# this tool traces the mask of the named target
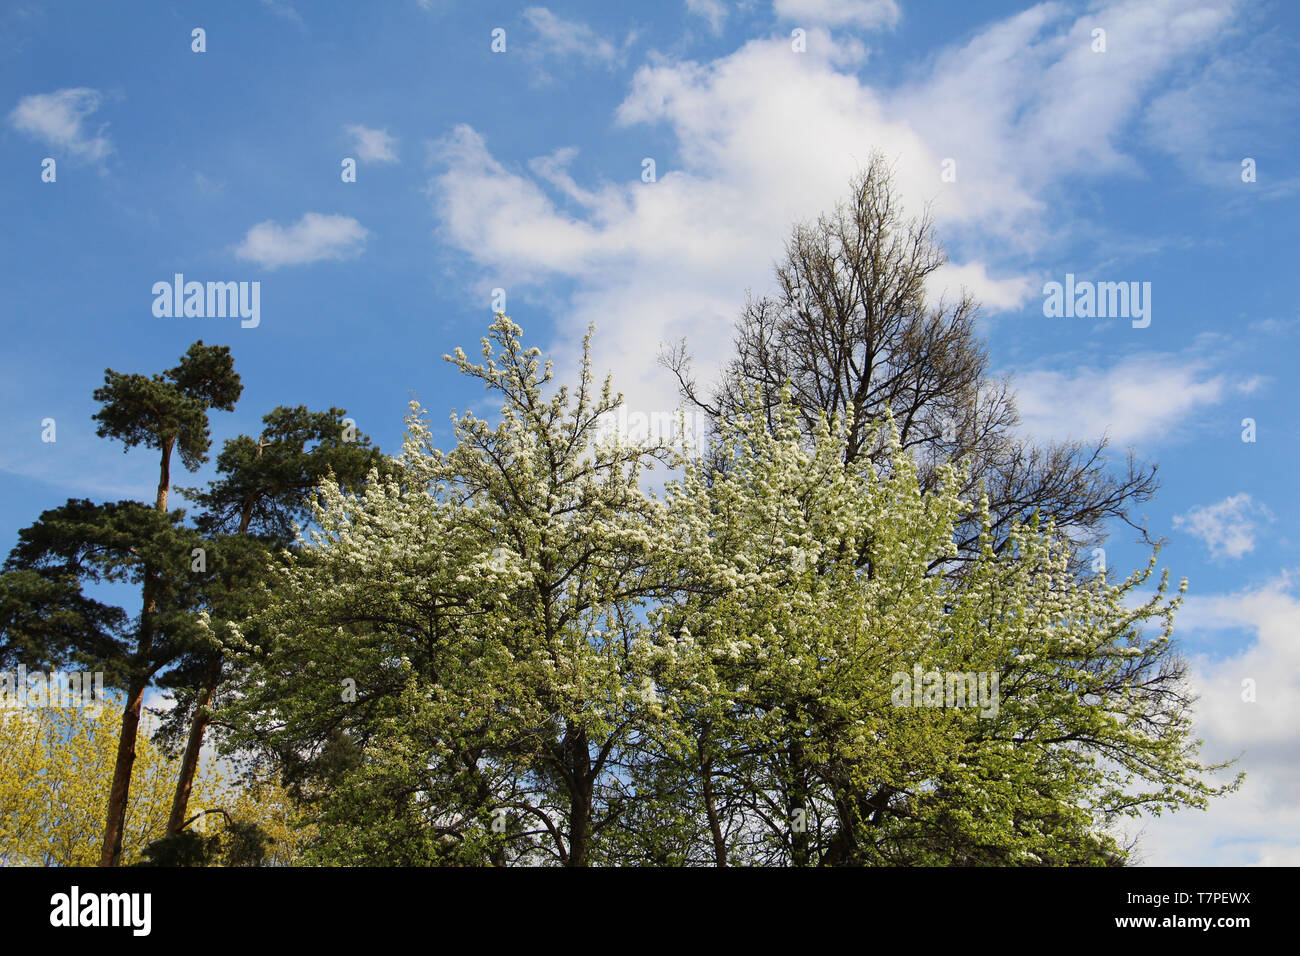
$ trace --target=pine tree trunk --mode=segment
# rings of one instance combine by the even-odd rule
[[[142,710],[143,696],[148,681],[134,683],[129,690],[127,705],[124,710],[117,754],[110,792],[100,866],[105,867],[117,867],[120,863],[131,777],[136,754],[135,747]]]
[[[135,757],[135,747],[143,706],[143,697],[153,675],[148,661],[152,648],[153,625],[152,617],[156,607],[153,571],[146,566],[144,578],[144,603],[141,616],[140,634],[136,657],[136,671],[129,686],[127,703],[124,710],[117,755],[109,799],[100,866],[117,867],[120,863],[131,779]]]
[[[174,835],[182,829],[185,821],[194,780],[197,770],[206,728],[210,720],[208,707],[220,679],[221,669],[221,657],[214,657],[210,663],[205,678],[205,682],[196,701],[195,710],[177,782],[166,831],[167,835]]]
[[[221,674],[221,657],[218,653],[209,664],[204,683],[197,701],[185,752],[179,773],[166,833],[170,836],[180,831],[184,824],[207,725],[211,718],[207,708],[220,682]],[[237,535],[246,536],[250,524],[255,502],[250,496],[243,501]],[[228,573],[224,581],[227,592],[233,586],[231,577]],[[256,457],[261,458],[263,445],[260,438]]]
[[[149,658],[152,649],[153,617],[156,607],[154,582],[155,572],[146,566],[144,575],[143,596],[138,647],[136,657],[139,676],[129,685],[127,702],[124,710],[116,760],[109,797],[100,866],[115,867],[120,865],[131,780],[136,753],[135,748],[143,706],[143,698],[151,677]],[[170,458],[174,445],[175,437],[167,437],[161,443],[160,475],[155,509],[166,513],[170,481]]]
[[[166,512],[168,508],[168,498],[170,483],[170,457],[174,444],[174,438],[163,439],[159,482],[157,492],[156,509],[161,512]]]

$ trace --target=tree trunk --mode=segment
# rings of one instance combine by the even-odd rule
[[[124,710],[113,780],[111,784],[100,866],[117,867],[120,861],[131,779],[135,757],[135,746],[142,712],[143,698],[152,676],[149,658],[152,648],[153,626],[152,617],[156,607],[154,580],[155,572],[146,566],[144,577],[144,595],[135,671],[128,689],[128,699]]]
[[[807,815],[808,805],[804,767],[804,750],[802,744],[796,741],[792,743],[789,749],[791,776],[790,804],[791,816],[791,862],[793,866],[807,866],[810,858],[810,844]]]
[[[589,801],[585,800],[581,794],[574,794],[570,804],[569,837],[569,853],[567,867],[587,867],[587,860],[589,833],[589,820],[590,812]]]
[[[128,689],[128,698],[124,711],[113,778],[110,790],[100,864],[103,868],[120,866],[131,779],[135,757],[135,748],[143,706],[143,697],[151,676],[149,657],[152,649],[153,615],[156,609],[154,582],[155,571],[145,566],[142,608],[136,658],[138,670]],[[170,456],[176,439],[172,436],[163,439],[161,445],[160,475],[156,501],[156,510],[166,513],[170,483]]]
[[[727,848],[716,809],[711,779],[712,775],[711,770],[712,764],[711,757],[705,756],[705,745],[701,743],[700,753],[701,757],[702,792],[712,840],[716,867],[727,867]]]
[[[168,508],[168,498],[170,483],[170,457],[174,444],[174,438],[169,437],[163,440],[160,468],[160,477],[157,492],[156,507],[159,512],[166,512]]]
[[[206,709],[220,682],[222,661],[219,652],[209,664],[204,683],[197,701],[190,731],[178,778],[166,832],[171,836],[183,828],[207,726],[211,718]],[[237,535],[246,536],[251,521],[255,500],[250,496],[243,501]],[[262,456],[263,441],[260,437],[256,457]],[[231,577],[226,575],[225,586],[228,592],[232,585]]]
[[[591,821],[591,798],[594,776],[591,772],[589,744],[585,729],[573,734],[572,730],[567,734],[561,750],[568,762],[568,771],[571,776],[569,826],[569,846],[567,867],[584,867],[588,865],[588,856]]]
[[[109,798],[105,830],[100,863],[100,867],[117,867],[120,863],[131,778],[135,756],[135,746],[142,709],[143,696],[148,680],[134,682],[129,691],[127,704],[124,710],[116,760]]]
[[[196,701],[194,715],[178,778],[166,831],[167,835],[178,833],[184,826],[193,783],[197,770],[206,727],[211,719],[207,708],[221,676],[221,657],[216,655],[211,661],[205,676],[205,682]]]

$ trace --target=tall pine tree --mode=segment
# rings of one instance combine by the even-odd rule
[[[202,597],[203,579],[191,573],[191,563],[202,543],[194,529],[183,526],[183,512],[167,513],[173,453],[187,470],[196,470],[205,460],[210,444],[208,414],[211,409],[232,410],[243,389],[227,346],[205,346],[201,340],[191,345],[176,367],[151,376],[106,370],[104,386],[96,390],[98,436],[122,441],[127,450],[141,445],[159,452],[159,479],[154,506],[132,501],[101,504],[75,499],[44,513],[35,524],[23,530],[0,579],[0,654],[50,666],[73,661],[103,670],[107,680],[126,692],[116,761],[110,789],[100,862],[103,867],[119,865],[139,725],[145,692],[159,674],[198,638],[194,613]],[[87,585],[128,582],[141,588],[141,612],[134,621],[123,611],[86,594]]]

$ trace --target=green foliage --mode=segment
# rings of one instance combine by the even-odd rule
[[[244,742],[295,755],[304,791],[321,804],[322,839],[353,863],[358,846],[384,860],[427,860],[584,859],[593,833],[613,822],[602,787],[613,755],[634,728],[638,711],[626,685],[637,601],[654,589],[648,531],[660,509],[638,489],[644,448],[588,448],[601,415],[617,406],[610,392],[594,393],[588,368],[575,395],[562,388],[549,400],[540,394],[551,373],[518,341],[518,329],[503,319],[493,328],[498,356],[485,339],[483,366],[457,356],[458,366],[503,397],[503,420],[495,429],[472,415],[455,421],[459,444],[449,456],[432,447],[430,430],[414,407],[399,473],[382,481],[377,471],[355,496],[325,481],[305,552],[289,556],[261,613],[222,639],[255,665],[225,721],[243,723]],[[351,740],[357,760],[338,768],[332,759],[339,739]],[[379,813],[383,826],[357,825]],[[357,700],[340,693],[351,681]]]
[[[346,410],[337,408],[315,413],[302,406],[279,406],[263,417],[265,427],[257,438],[240,435],[226,441],[216,461],[217,478],[205,488],[181,488],[180,492],[200,508],[194,524],[205,539],[208,566],[202,578],[202,628],[206,639],[178,659],[159,684],[174,692],[176,704],[165,716],[159,734],[169,745],[178,746],[193,720],[200,694],[216,692],[223,682],[224,661],[219,640],[213,637],[224,621],[244,619],[258,607],[260,584],[275,553],[293,543],[294,526],[309,521],[311,499],[318,485],[329,478],[343,488],[358,488],[372,469],[387,469],[387,461],[366,435],[345,424]]]
[[[152,376],[105,371],[105,385],[95,391],[94,398],[104,406],[94,417],[98,424],[97,435],[123,441],[127,449],[139,445],[166,450],[174,446],[186,468],[195,471],[205,460],[210,443],[207,411],[211,409],[232,410],[242,391],[241,379],[233,370],[233,361],[228,346],[204,346],[201,340],[191,345],[177,367]]]
[[[305,539],[274,568],[256,613],[213,629],[245,674],[222,720],[285,768],[320,829],[310,852],[318,862],[411,864],[560,863],[872,865],[891,864],[1116,864],[1126,855],[1109,831],[1124,816],[1200,805],[1238,785],[1207,782],[1223,766],[1198,763],[1182,669],[1170,647],[1174,611],[1165,576],[1152,597],[1137,600],[1156,563],[1117,583],[1075,574],[1069,542],[1049,525],[1014,525],[1005,547],[994,548],[988,504],[959,496],[965,477],[946,465],[924,483],[888,419],[874,424],[888,453],[879,469],[845,467],[847,422],[822,420],[809,440],[786,397],[755,395],[704,456],[597,436],[600,420],[620,404],[607,382],[598,393],[585,360],[577,387],[544,394],[552,374],[509,319],[499,315],[477,365],[458,352],[454,364],[503,400],[499,423],[454,417],[456,446],[438,451],[419,405],[413,406],[403,456],[350,492],[328,478],[321,484]],[[996,676],[998,695],[991,708],[900,705],[897,678],[914,670]],[[641,490],[642,469],[665,457],[681,469],[662,502]],[[957,528],[973,523],[985,531],[957,574]]]
[[[22,661],[34,666],[74,666],[105,671],[107,682],[125,688],[134,679],[145,680],[202,636],[193,615],[199,601],[201,583],[189,574],[192,550],[203,543],[197,534],[183,524],[183,512],[162,513],[144,503],[129,501],[96,504],[84,499],[75,499],[43,513],[36,523],[22,530],[0,576],[0,606],[3,610],[0,661]],[[166,569],[152,591],[156,604],[151,618],[154,632],[148,647],[137,644],[138,624],[131,626],[125,611],[86,595],[86,587],[107,583],[125,583],[141,586],[153,569]]]
[[[94,866],[99,860],[101,835],[121,727],[121,694],[111,694],[100,708],[48,707],[29,709],[0,708],[0,860],[0,865]],[[205,857],[221,865],[251,865],[262,852],[265,863],[287,863],[295,861],[300,831],[296,829],[291,800],[269,782],[230,778],[216,762],[205,762],[196,778],[192,797],[195,805],[216,810],[198,817],[174,851],[179,854],[187,845],[208,848],[217,855]],[[178,766],[145,735],[138,739],[123,845],[123,862],[135,862],[164,836]],[[215,841],[191,831],[205,822]]]
[[[165,508],[171,450],[193,469],[208,452],[207,409],[232,407],[241,390],[226,349],[193,345],[178,367],[151,379],[107,373],[99,433],[162,450],[158,503],[68,501],[23,530],[0,576],[0,662],[96,669],[135,697],[156,680],[176,693],[158,739],[188,748],[166,835],[147,846],[144,865],[259,865],[288,841],[290,815],[311,863],[355,865],[1119,865],[1127,859],[1114,825],[1128,816],[1203,806],[1241,781],[1209,782],[1225,766],[1200,763],[1183,667],[1172,649],[1173,622],[1185,585],[1171,597],[1167,572],[1147,594],[1157,559],[1120,581],[1080,573],[1070,541],[1049,522],[1003,523],[954,466],[917,463],[890,418],[863,424],[821,417],[811,430],[786,393],[742,395],[706,450],[602,437],[602,423],[621,406],[608,381],[595,388],[587,347],[576,388],[554,385],[551,367],[506,316],[498,316],[475,364],[459,351],[447,359],[501,400],[499,422],[453,416],[455,446],[438,450],[423,408],[413,402],[402,456],[387,459],[334,408],[276,407],[259,436],[227,440],[208,488],[184,490],[200,509],[194,524]],[[204,731],[215,709],[226,746],[253,753],[282,776],[290,800],[308,813],[254,813],[255,797],[211,836],[181,825]],[[145,595],[139,617],[90,597],[88,587],[131,583]],[[643,489],[644,472],[661,461],[676,469],[661,500]],[[882,452],[863,468],[846,445],[866,440]],[[943,698],[960,686],[985,680],[979,701]],[[905,689],[923,675],[936,674],[938,692]],[[22,778],[14,775],[10,801],[22,805]]]
[[[21,663],[36,667],[71,665],[105,673],[105,682],[128,691],[122,743],[114,771],[106,850],[116,860],[129,799],[137,718],[145,688],[155,683],[175,692],[175,704],[157,731],[159,740],[173,747],[188,736],[172,811],[173,831],[182,823],[213,698],[219,690],[226,665],[217,633],[223,621],[244,619],[256,609],[256,592],[274,552],[290,544],[295,523],[307,518],[309,501],[318,483],[328,479],[347,489],[387,469],[386,459],[344,419],[343,409],[276,408],[265,417],[266,430],[255,440],[244,435],[227,442],[217,462],[218,479],[205,490],[189,490],[201,510],[193,527],[186,524],[184,511],[167,511],[172,453],[193,471],[207,458],[209,409],[232,410],[243,389],[228,347],[192,345],[176,367],[152,376],[106,371],[105,385],[96,391],[98,435],[160,451],[160,479],[155,505],[131,501],[101,504],[75,499],[45,513],[22,533],[0,576],[0,664]],[[256,836],[233,820],[223,838],[200,840],[179,831],[153,849],[156,861],[253,859],[259,851]],[[90,595],[103,584],[131,584],[142,590],[141,612],[135,617]]]
[[[142,852],[142,860],[135,866],[150,867],[260,866],[265,864],[271,841],[267,834],[254,822],[229,820],[223,830],[210,834],[203,834],[190,829],[185,829],[152,842]]]
[[[363,433],[346,437],[345,410],[333,407],[326,412],[311,412],[304,406],[278,407],[263,417],[265,428],[257,439],[243,434],[227,441],[216,462],[219,477],[206,489],[180,489],[201,511],[196,523],[205,534],[246,532],[285,545],[292,541],[295,523],[302,523],[309,517],[308,500],[319,483],[331,477],[347,489],[358,485],[373,467],[382,467],[384,460]]]
[[[96,390],[98,435],[122,441],[128,449],[141,444],[162,451],[159,498],[153,507],[133,501],[98,504],[79,498],[43,513],[37,522],[22,530],[0,577],[0,661],[20,660],[43,667],[71,663],[106,672],[106,679],[118,686],[147,685],[157,672],[204,638],[194,617],[210,580],[192,569],[194,550],[210,548],[195,529],[185,526],[183,512],[165,513],[170,454],[176,449],[187,468],[195,469],[204,461],[209,444],[207,412],[213,408],[231,410],[243,390],[227,346],[206,346],[200,341],[191,345],[177,366],[153,377],[106,370],[104,386]],[[88,596],[86,588],[106,583],[137,585],[144,595],[142,612],[133,620],[125,611]]]

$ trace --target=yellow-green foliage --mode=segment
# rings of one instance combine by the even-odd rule
[[[120,728],[121,708],[112,701],[95,711],[72,708],[0,708],[0,862],[11,865],[94,866],[98,861]],[[191,816],[208,809],[224,809],[233,819],[256,823],[274,839],[268,862],[291,863],[301,835],[292,828],[292,808],[281,788],[267,781],[246,785],[215,761],[204,761],[195,780],[190,805]],[[145,719],[138,741],[123,843],[123,865],[138,862],[146,845],[164,834],[180,763],[168,757],[150,738],[151,721]],[[212,833],[222,826],[220,813],[205,815],[205,831]]]

